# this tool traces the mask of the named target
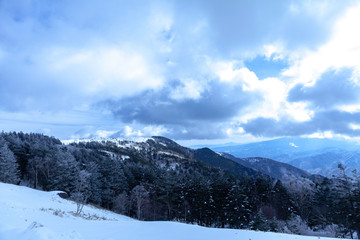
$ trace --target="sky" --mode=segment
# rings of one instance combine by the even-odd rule
[[[0,130],[41,133],[63,139],[98,137],[138,137],[160,135],[177,140],[185,144],[212,144],[230,142],[246,142],[287,136],[359,138],[360,132],[360,32],[358,27],[360,20],[360,1],[346,0],[279,0],[275,1],[259,0],[220,1],[208,0],[130,1],[116,0],[62,0],[56,1],[34,0],[0,0]]]

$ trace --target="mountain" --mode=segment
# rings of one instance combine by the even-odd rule
[[[174,141],[164,137],[158,136],[154,136],[149,138],[143,138],[125,139],[117,138],[89,139],[75,140],[74,143],[87,143],[90,145],[95,143],[99,144],[98,148],[103,148],[106,153],[118,158],[133,158],[143,162],[145,161],[163,169],[169,169],[182,171],[190,167],[198,169],[203,167],[207,168],[211,166],[239,176],[246,176],[255,177],[264,176],[264,174],[251,168],[242,165],[230,159],[221,156],[208,148],[196,149],[192,149],[181,146]]]
[[[203,149],[198,149],[193,151],[194,153],[194,158],[198,160],[206,163],[214,167],[216,167],[233,173],[237,175],[244,175],[252,177],[257,177],[263,175],[261,172],[251,167],[245,165],[233,159],[225,157],[220,154],[218,154],[214,152],[208,148],[201,148]]]
[[[280,221],[286,221],[296,212],[296,208],[287,189],[279,181],[275,181],[264,174],[243,166],[229,159],[223,157],[209,149],[200,149],[196,150],[184,147],[169,139],[162,137],[157,137],[130,139],[84,139],[61,143],[55,139],[40,134],[8,133],[2,132],[0,136],[0,143],[8,148],[13,154],[17,161],[13,163],[15,168],[19,169],[18,178],[16,182],[6,178],[2,181],[20,184],[47,191],[60,190],[65,192],[72,198],[139,219],[144,220],[175,220],[207,226],[220,227],[266,229],[266,224],[253,226],[253,220],[261,207],[266,206],[272,209],[270,218],[276,217]]]
[[[350,169],[360,169],[360,146],[356,142],[338,139],[300,138],[302,137],[287,137],[267,141],[236,145],[216,147],[216,145],[210,148],[215,151],[227,153],[239,158],[258,157],[271,159],[292,165],[313,174],[320,174],[326,176],[330,176],[337,171],[337,166],[340,162]]]
[[[305,171],[285,163],[282,163],[271,159],[265,158],[256,157],[250,158],[238,158],[226,153],[222,153],[221,155],[226,158],[230,159],[244,166],[255,170],[263,173],[275,179],[278,179],[284,182],[294,179],[306,178],[309,179],[314,179],[311,174]]]
[[[280,171],[293,174],[289,182],[282,183],[254,169],[242,165],[207,148],[195,149],[186,148],[169,139],[161,137],[130,139],[83,139],[63,144],[56,139],[39,134],[9,133],[1,132],[0,136],[1,154],[5,152],[12,153],[16,161],[5,162],[7,166],[12,166],[19,170],[11,174],[16,175],[17,181],[10,180],[8,170],[0,169],[3,177],[1,181],[49,191],[63,191],[62,196],[74,200],[73,211],[58,207],[59,199],[52,194],[51,198],[57,203],[40,207],[36,198],[30,196],[26,203],[45,213],[29,224],[29,215],[24,213],[25,205],[19,203],[21,214],[2,211],[0,215],[7,220],[0,223],[0,238],[21,239],[24,231],[20,229],[8,228],[9,220],[24,216],[25,222],[21,227],[28,227],[25,231],[31,234],[27,239],[41,239],[43,235],[47,238],[88,239],[88,235],[75,231],[51,233],[54,225],[41,229],[48,223],[42,217],[48,213],[64,218],[108,221],[106,216],[89,213],[81,215],[81,208],[87,203],[145,221],[179,221],[209,227],[223,228],[268,230],[282,232],[323,235],[323,233],[311,233],[309,228],[322,229],[333,236],[338,236],[336,230],[328,228],[327,224],[335,224],[339,227],[353,231],[357,230],[355,218],[347,225],[340,220],[356,210],[349,207],[345,211],[341,211],[339,218],[333,219],[334,214],[338,214],[338,200],[348,203],[347,199],[354,199],[356,191],[349,193],[343,190],[345,186],[336,186],[330,181],[324,181],[317,185],[301,175],[300,180],[289,170],[270,160],[262,161],[271,169],[268,173],[278,177]],[[0,201],[0,210],[4,199],[10,197],[15,191],[10,193],[0,189],[3,197]],[[323,201],[314,201],[311,192],[321,198],[326,197],[328,204],[324,207]],[[243,164],[256,163],[261,159],[244,159]],[[13,209],[15,205],[5,203],[5,209]],[[111,238],[110,234],[99,239]],[[328,195],[337,197],[328,199]],[[106,233],[111,232],[106,226]],[[264,167],[258,169],[265,172]],[[64,229],[71,228],[68,224]],[[17,195],[18,200],[23,199]],[[56,222],[53,218],[50,222]]]
[[[306,156],[297,157],[288,162],[290,164],[296,167],[303,169],[308,169],[312,173],[316,174],[320,174],[330,177],[339,173],[338,165],[340,163],[348,169],[347,173],[352,174],[350,173],[353,169],[357,169],[357,171],[360,171],[360,151],[349,151],[338,149],[332,149],[334,150],[329,150],[325,152]]]
[[[135,220],[128,217],[89,205],[85,205],[81,214],[78,215],[74,214],[77,205],[72,201],[60,198],[57,192],[45,192],[28,188],[23,186],[17,186],[0,182],[0,191],[3,195],[0,199],[0,210],[2,221],[0,221],[0,240],[46,240],[50,239],[65,240],[69,239],[78,240],[95,240],[99,239],[108,240],[116,240],[120,239],[135,240],[165,240],[169,239],[174,240],[190,240],[205,239],[209,240],[224,239],[228,240],[243,239],[261,240],[263,239],[274,240],[278,239],[289,240],[293,239],[304,240],[312,240],[319,239],[319,237],[309,237],[290,234],[277,233],[232,229],[226,229],[202,227],[194,224],[186,224],[178,222],[153,221],[149,222]]]

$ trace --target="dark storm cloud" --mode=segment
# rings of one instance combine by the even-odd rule
[[[165,136],[177,139],[208,139],[217,138],[225,136],[225,128],[226,124],[231,118],[237,116],[244,109],[254,103],[262,97],[253,93],[248,93],[243,91],[241,86],[236,86],[214,81],[201,94],[199,98],[193,99],[189,98],[179,99],[174,99],[173,90],[182,85],[180,82],[173,82],[166,87],[158,91],[145,91],[135,96],[120,99],[115,101],[111,100],[99,103],[97,106],[111,111],[116,118],[126,123],[136,123],[148,125],[164,126],[168,131]]]
[[[350,136],[359,136],[360,132],[359,130],[355,130],[350,127],[350,124],[360,124],[360,113],[353,113],[345,112],[334,110],[324,111],[317,112],[314,116],[310,121],[302,122],[295,122],[288,119],[282,119],[278,121],[274,120],[275,119],[258,118],[248,122],[248,123],[242,125],[245,131],[252,134],[256,136],[272,137],[281,136],[293,136],[307,134],[311,134],[315,132],[319,132],[330,131],[337,134],[344,134]]]
[[[352,69],[343,69],[338,71],[332,70],[325,72],[316,82],[315,86],[305,86],[301,84],[294,87],[289,93],[288,97],[288,101],[295,102],[302,101],[306,101],[310,103],[315,107],[326,108],[337,106],[343,104],[350,104],[355,102],[359,100],[360,86],[355,84],[352,79]]]
[[[214,81],[213,83],[206,88],[199,98],[194,99],[190,98],[178,99],[174,98],[172,90],[173,90],[183,83],[173,82],[166,87],[159,91],[151,90],[143,92],[137,95],[125,98],[115,101],[111,100],[100,103],[99,106],[102,106],[109,110],[118,118],[126,123],[135,122],[147,124],[158,124],[189,125],[199,122],[217,122],[227,120],[239,114],[242,109],[255,101],[258,96],[244,92],[241,86],[236,87]]]

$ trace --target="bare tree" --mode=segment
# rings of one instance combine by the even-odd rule
[[[40,157],[36,156],[35,157],[30,159],[28,162],[28,171],[29,171],[32,176],[33,174],[34,180],[34,189],[37,189],[38,184],[39,174],[41,167],[41,163],[42,159]]]
[[[127,214],[129,213],[130,203],[130,199],[127,193],[124,191],[115,198],[113,204],[113,210],[119,213],[123,214]]]
[[[134,204],[135,202],[136,208],[137,217],[139,220],[143,218],[143,214],[142,213],[145,206],[149,201],[149,193],[145,188],[143,185],[138,185],[134,187],[131,192],[131,199]]]
[[[90,192],[91,192],[89,188],[89,181],[91,176],[90,172],[89,174],[86,170],[81,170],[79,173],[78,180],[76,186],[76,192],[71,195],[71,199],[75,201],[77,206],[76,215],[80,215],[85,204],[86,204],[89,197]]]

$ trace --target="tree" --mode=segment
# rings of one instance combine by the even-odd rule
[[[296,212],[296,209],[294,205],[291,197],[287,190],[282,184],[282,183],[279,179],[275,184],[272,190],[269,198],[269,202],[272,207],[276,210],[276,215],[277,219],[284,220],[288,220],[290,217],[292,213]]]
[[[327,178],[326,178],[316,187],[315,191],[314,196],[311,202],[310,201],[311,206],[308,221],[309,226],[313,227],[314,226],[319,226],[323,228],[327,225],[331,223],[330,213],[329,209],[331,209],[331,204],[333,200],[333,194],[331,194],[331,181]]]
[[[114,211],[119,213],[122,214],[129,214],[130,204],[130,199],[127,193],[124,190],[124,192],[120,194],[114,199],[113,208]]]
[[[28,171],[31,175],[33,179],[34,183],[33,188],[36,189],[37,189],[38,185],[38,182],[40,170],[42,162],[42,160],[39,156],[35,156],[34,158],[29,159],[27,166],[28,167]]]
[[[100,174],[103,176],[101,180],[101,193],[102,205],[110,210],[112,208],[113,200],[116,196],[124,191],[128,191],[128,187],[122,164],[119,160],[102,157],[99,165],[100,167]]]
[[[145,206],[149,201],[149,193],[145,188],[143,185],[138,185],[132,189],[131,194],[131,199],[134,204],[135,204],[136,210],[136,215],[139,220],[143,219],[143,209]]]
[[[239,185],[235,184],[237,185],[233,185],[228,195],[225,199],[226,201],[226,205],[225,212],[227,217],[227,221],[230,225],[230,227],[238,228],[242,228],[246,227],[249,223],[251,219],[252,213],[251,206],[247,195],[245,194],[244,189],[241,189]]]
[[[267,221],[261,210],[255,215],[255,216],[252,222],[251,222],[250,226],[252,230],[269,231],[270,229],[268,225]]]
[[[353,226],[357,234],[357,237],[360,238],[360,176],[358,175],[356,170],[353,170],[353,177],[355,181],[354,186],[353,192],[352,196],[354,205],[353,222],[354,223]]]
[[[75,192],[71,194],[71,199],[75,201],[77,206],[76,215],[80,215],[84,206],[87,202],[88,198],[89,197],[91,193],[90,186],[89,182],[91,174],[89,173],[85,170],[81,170],[79,173],[78,179]]]
[[[79,174],[79,166],[74,157],[68,152],[66,148],[59,148],[54,156],[56,159],[56,166],[54,170],[49,178],[49,190],[59,190],[64,191],[70,193],[75,191],[78,178]]]
[[[89,201],[95,204],[100,204],[101,202],[101,194],[102,196],[101,189],[101,180],[102,176],[99,172],[99,168],[97,164],[94,162],[90,162],[86,164],[86,166],[85,170],[89,173],[90,173],[89,182],[89,187],[91,191],[91,193],[89,197]]]
[[[0,181],[8,183],[17,184],[20,180],[19,175],[20,173],[18,167],[19,167],[15,157],[12,151],[9,149],[7,144],[3,138],[1,136],[0,141]]]
[[[180,193],[180,188],[177,187],[177,176],[173,173],[175,172],[165,172],[161,174],[161,175],[157,180],[155,186],[156,195],[156,199],[166,206],[167,210],[167,219],[170,220],[173,218],[173,211],[175,207],[175,203],[180,200],[179,191]]]
[[[339,175],[335,177],[336,189],[332,192],[336,195],[333,199],[332,206],[333,211],[332,214],[333,221],[341,226],[342,230],[342,234],[345,236],[348,232],[353,239],[354,230],[355,226],[359,224],[356,220],[356,215],[354,199],[353,195],[354,187],[354,179],[347,175],[345,166],[338,164],[339,171]]]

